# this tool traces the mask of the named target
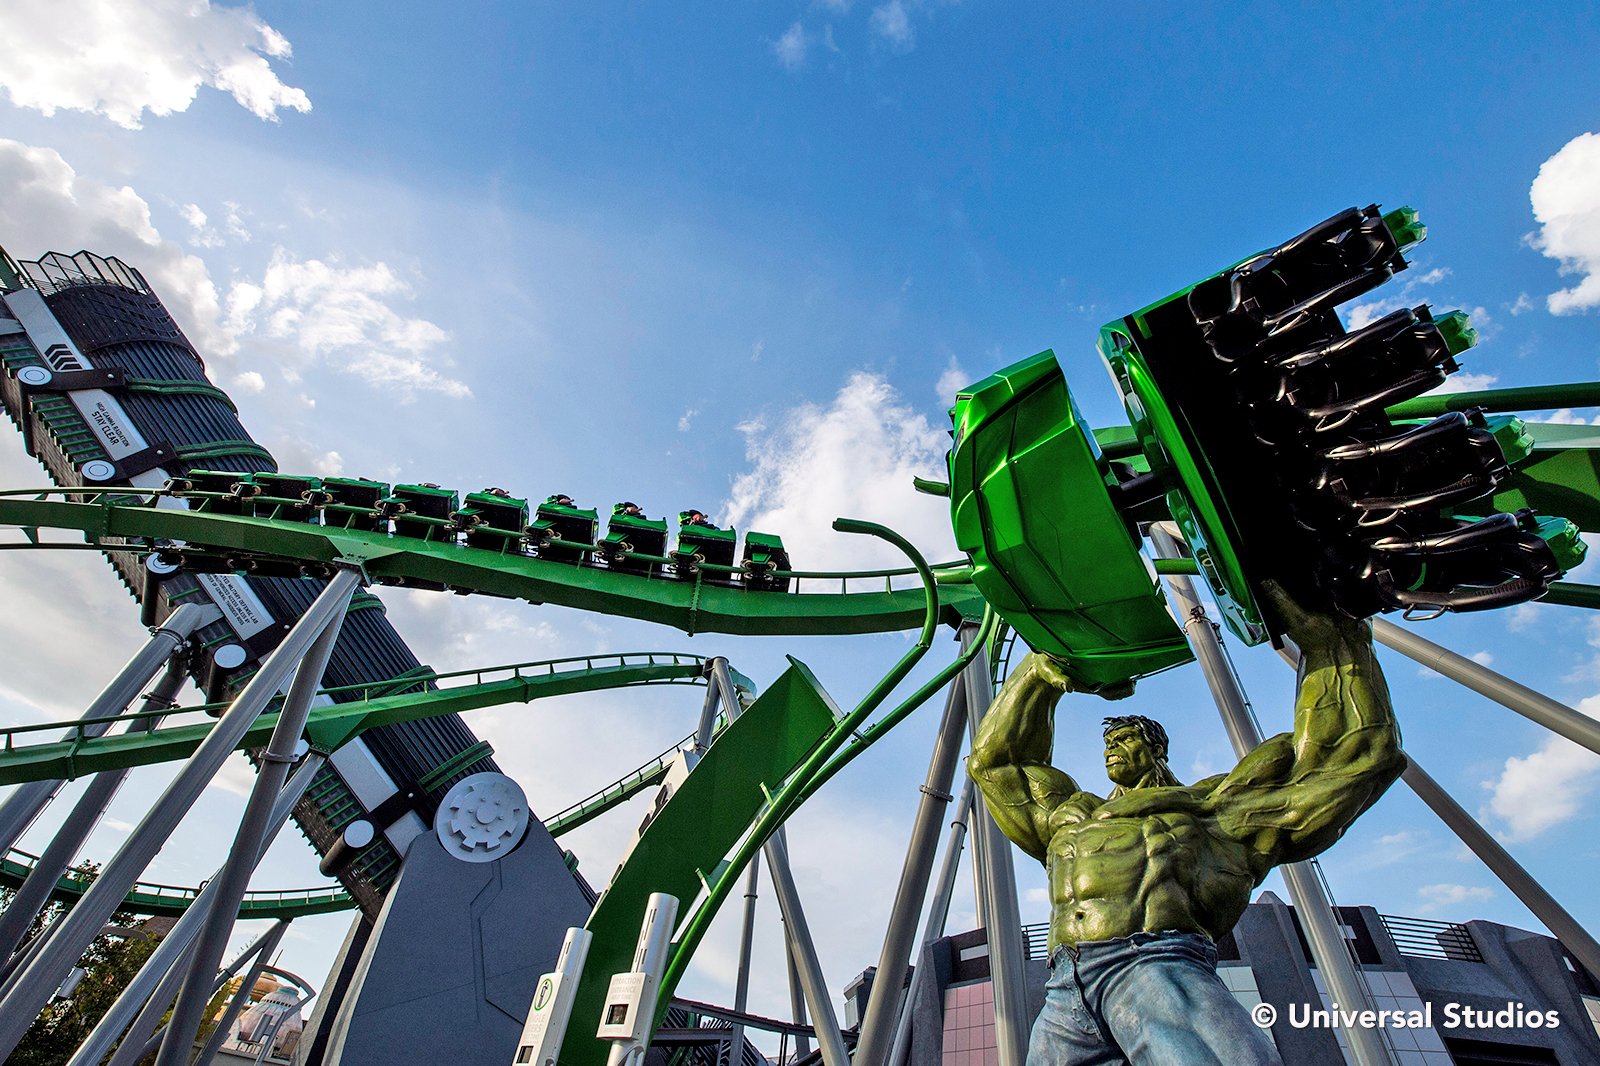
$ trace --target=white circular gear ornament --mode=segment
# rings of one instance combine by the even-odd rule
[[[469,862],[485,862],[494,861],[510,853],[521,840],[528,826],[530,812],[524,793],[515,781],[502,774],[486,772],[467,777],[453,786],[441,802],[435,818],[435,833],[447,851],[455,858]]]

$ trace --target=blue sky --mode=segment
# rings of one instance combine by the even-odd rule
[[[692,506],[786,537],[800,566],[881,561],[825,529],[837,513],[887,520],[940,558],[951,551],[939,503],[909,494],[909,476],[938,474],[953,390],[1034,351],[1054,347],[1091,422],[1125,421],[1092,347],[1097,326],[1354,204],[1415,205],[1432,230],[1411,271],[1349,312],[1369,316],[1387,299],[1469,309],[1484,335],[1461,380],[1506,386],[1596,378],[1600,261],[1600,32],[1591,6],[1350,5],[1317,14],[1259,3],[1093,11],[907,0],[723,5],[429,6],[15,0],[0,94],[0,242],[16,257],[89,246],[144,269],[285,469],[572,495],[595,506],[630,497],[656,515]],[[1410,751],[1593,929],[1599,759],[1404,661],[1386,657]],[[873,960],[934,722],[926,711],[832,784],[794,824],[792,848],[835,989]],[[442,597],[386,595],[397,626],[441,670],[591,651],[663,647],[724,654],[759,682],[775,676],[785,652],[810,661],[841,704],[856,700],[904,647],[900,636],[838,641],[692,639],[599,616]],[[25,721],[65,717],[139,638],[133,607],[93,559],[0,558],[8,600],[0,710]],[[687,733],[698,699],[669,691],[484,713],[472,720],[542,810],[560,807]],[[1394,913],[1534,925],[1532,917],[1399,785],[1324,862],[1338,899]],[[1587,711],[1600,710],[1600,630],[1575,609],[1537,606],[1432,623],[1426,634]],[[1168,723],[1180,777],[1224,769],[1227,746],[1194,666],[1148,681],[1131,705]],[[153,879],[200,880],[219,860],[238,807],[239,764],[150,872]],[[1269,653],[1233,649],[1268,732],[1287,727],[1291,680]],[[1097,783],[1099,702],[1079,700],[1064,711],[1058,760]],[[324,970],[340,931],[332,921],[295,930],[284,961],[311,977]],[[731,926],[722,923],[688,989],[731,1000]],[[634,818],[622,812],[578,841],[585,870],[602,882]],[[309,850],[291,833],[257,880],[268,887],[317,881]],[[91,853],[102,858],[160,781],[152,770],[132,781]],[[41,480],[13,435],[0,435],[0,481],[24,486]],[[1042,878],[1019,855],[1026,921],[1043,921]],[[770,965],[752,1003],[776,1014],[786,999]]]

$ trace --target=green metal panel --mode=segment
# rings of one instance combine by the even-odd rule
[[[1076,684],[1091,691],[1191,661],[1189,645],[1167,611],[1154,572],[1140,550],[1137,535],[1108,494],[1116,480],[1077,409],[1053,353],[1047,351],[1002,370],[959,394],[954,408],[955,444],[950,456],[952,517],[957,545],[973,559],[972,581],[996,610],[1032,647],[1060,658]]]
[[[702,886],[759,815],[767,798],[834,726],[837,709],[805,665],[791,658],[791,666],[714,743],[650,823],[598,903],[586,927],[593,935],[561,1057],[565,1066],[599,1066],[606,1061],[608,1046],[593,1037],[611,975],[629,970],[648,896],[655,891],[675,895],[686,913]],[[671,988],[662,988],[663,999],[671,995]]]

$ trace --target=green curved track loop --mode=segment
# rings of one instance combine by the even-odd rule
[[[239,910],[239,919],[290,919],[354,908],[356,902],[337,884],[312,888],[247,892]],[[200,888],[137,881],[120,908],[141,915],[174,917],[182,914],[200,893]],[[0,863],[0,885],[18,887],[31,871],[38,857],[13,847]],[[50,898],[70,905],[76,903],[93,881],[74,878],[69,874],[61,877]]]
[[[674,653],[641,653],[557,660],[514,667],[510,678],[419,693],[400,694],[313,708],[305,731],[309,740],[318,750],[333,751],[364,731],[378,726],[571,693],[659,683],[696,684],[702,681],[703,658]],[[0,730],[5,746],[0,751],[0,786],[35,780],[68,780],[98,772],[184,758],[195,750],[215,723],[204,721],[145,732],[19,745],[17,735],[72,727],[87,723],[60,723]],[[240,751],[266,745],[278,716],[269,712],[259,717],[237,746]]]
[[[925,614],[922,588],[888,588],[898,570],[825,575],[789,574],[796,589],[836,582],[842,586],[875,584],[882,591],[834,591],[756,592],[687,580],[641,575],[404,536],[296,522],[189,511],[131,501],[123,487],[93,503],[21,498],[24,493],[0,494],[0,526],[81,531],[93,544],[113,540],[184,541],[192,548],[314,565],[357,564],[377,583],[434,582],[467,592],[479,592],[657,622],[691,633],[716,632],[740,635],[846,635],[915,629]],[[940,605],[945,621],[978,617],[983,609],[980,595],[971,585],[953,584],[940,587]],[[51,489],[25,495],[64,494],[65,490]],[[106,547],[127,549],[126,543],[106,543]]]

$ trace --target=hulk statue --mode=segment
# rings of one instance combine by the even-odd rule
[[[1105,762],[1114,787],[1106,799],[1086,791],[1052,765],[1054,707],[1072,685],[1057,663],[1046,655],[1030,654],[1007,681],[981,724],[968,767],[994,819],[1010,840],[1046,865],[1051,896],[1051,964],[1045,1006],[1033,1028],[1027,1066],[1146,1066],[1279,1063],[1277,1052],[1217,977],[1214,940],[1230,931],[1247,906],[1250,893],[1279,864],[1310,859],[1330,847],[1400,774],[1405,763],[1385,681],[1374,656],[1369,623],[1307,612],[1274,585],[1266,593],[1302,654],[1293,733],[1273,736],[1243,758],[1232,771],[1185,787],[1167,766],[1167,735],[1158,723],[1136,715],[1105,718]]]

